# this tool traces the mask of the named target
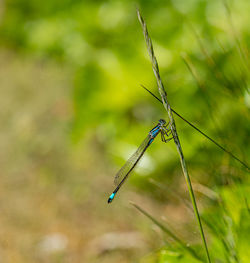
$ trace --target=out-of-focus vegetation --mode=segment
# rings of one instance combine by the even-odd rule
[[[79,1],[59,0],[43,1],[5,0],[0,3],[0,57],[1,63],[0,76],[1,94],[0,101],[1,127],[0,232],[0,261],[9,262],[198,262],[188,252],[157,228],[145,217],[129,207],[128,201],[133,200],[160,221],[163,215],[165,225],[203,258],[204,253],[184,181],[174,143],[163,144],[158,137],[148,150],[140,165],[123,188],[112,205],[107,206],[107,199],[113,188],[113,175],[141,142],[159,118],[167,118],[162,105],[140,87],[141,83],[156,92],[156,85],[140,26],[136,16],[136,7],[139,6],[147,22],[170,103],[175,110],[192,122],[248,164],[250,155],[249,138],[250,131],[249,118],[250,99],[249,90],[249,20],[250,4],[249,0],[227,1],[178,0],[166,1]],[[176,117],[177,127],[202,217],[212,262],[248,262],[250,225],[249,214],[249,173],[238,163]]]

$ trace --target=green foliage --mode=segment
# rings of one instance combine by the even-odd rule
[[[215,205],[210,207],[202,216],[202,222],[211,235],[209,239],[209,249],[212,260],[212,262],[228,262],[233,263],[242,262],[247,263],[249,260],[249,250],[250,212],[246,206],[246,202],[249,202],[250,191],[249,187],[239,185],[231,187],[223,187],[218,192],[221,197],[217,201]],[[202,252],[201,247],[194,244],[188,246],[183,243],[175,235],[171,233],[169,229],[164,226],[154,218],[148,214],[136,205],[135,207],[155,223],[166,235],[174,240],[174,244],[168,245],[149,257],[150,258],[149,262],[158,262],[162,263],[175,262],[202,262],[201,258],[198,255]]]
[[[194,258],[187,254],[184,254],[177,250],[176,252],[173,248],[173,250],[167,250],[163,249],[159,254],[159,257],[157,262],[162,263],[169,263],[167,262],[176,263],[183,262],[197,263],[201,262],[201,261]]]

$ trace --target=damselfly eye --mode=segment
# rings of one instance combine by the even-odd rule
[[[167,122],[163,119],[160,119],[159,122],[161,125],[165,125],[166,123]]]

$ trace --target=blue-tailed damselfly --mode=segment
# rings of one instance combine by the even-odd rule
[[[146,150],[153,141],[158,134],[161,133],[161,138],[163,142],[167,142],[173,138],[166,138],[166,136],[168,137],[171,133],[170,129],[168,128],[168,124],[166,124],[166,120],[160,119],[157,125],[151,130],[146,138],[139,147],[136,151],[127,161],[124,165],[118,172],[115,177],[114,183],[118,186],[116,188],[110,196],[108,200],[108,204],[112,202],[116,194],[119,190],[122,185],[128,177],[139,161],[145,152]]]

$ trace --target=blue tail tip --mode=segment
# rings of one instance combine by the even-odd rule
[[[116,193],[112,193],[109,198],[108,201],[108,203],[111,203],[113,201],[115,194]]]

